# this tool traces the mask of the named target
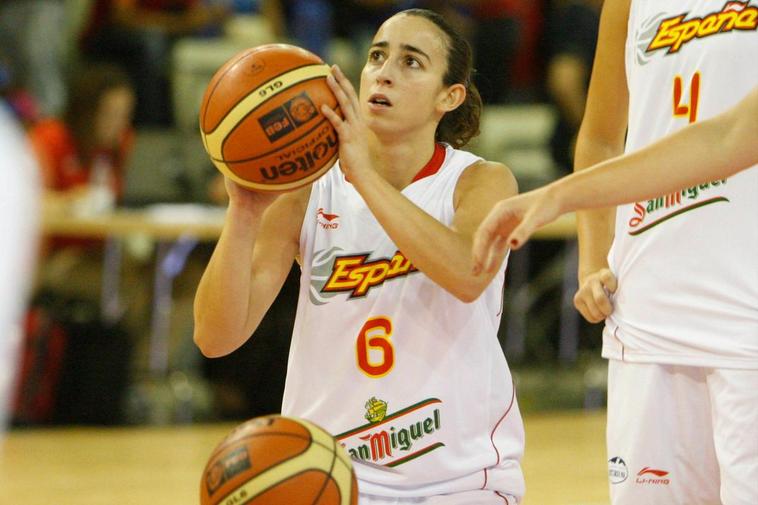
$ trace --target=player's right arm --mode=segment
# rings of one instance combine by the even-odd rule
[[[574,171],[582,170],[605,160],[622,154],[628,118],[628,93],[625,68],[625,48],[630,0],[605,0],[601,16],[598,41],[583,121],[577,139]],[[579,243],[579,289],[574,298],[575,307],[589,322],[600,322],[613,311],[610,295],[616,288],[616,279],[608,268],[607,257],[613,238],[615,208],[577,212],[577,227]]]
[[[224,226],[218,242],[199,284],[194,303],[194,341],[205,356],[216,357],[228,354],[243,344],[253,333],[279,292],[299,251],[299,237],[311,186],[278,197],[268,194],[249,192],[227,179],[227,187],[230,199]]]

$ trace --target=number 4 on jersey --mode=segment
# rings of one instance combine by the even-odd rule
[[[673,95],[673,115],[676,117],[688,117],[688,122],[692,123],[696,122],[697,118],[699,102],[700,80],[700,73],[696,72],[692,77],[689,84],[689,99],[683,102],[683,94],[684,88],[682,76],[677,75],[674,80]]]

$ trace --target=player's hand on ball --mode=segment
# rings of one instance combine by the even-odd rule
[[[597,323],[602,321],[610,315],[613,311],[613,305],[611,299],[611,294],[616,292],[617,286],[617,280],[613,273],[607,268],[603,268],[586,276],[580,280],[580,285],[578,290],[574,297],[574,304],[576,308],[586,320],[592,323]]]
[[[224,176],[224,182],[225,188],[229,198],[229,206],[247,210],[261,215],[265,209],[278,197],[277,193],[254,191],[246,188],[235,182],[231,178]]]
[[[371,169],[372,163],[369,149],[370,140],[375,136],[363,120],[359,100],[354,88],[350,82],[338,66],[334,64],[331,75],[327,76],[327,83],[334,94],[345,119],[343,119],[332,109],[326,105],[321,106],[321,112],[325,115],[337,132],[339,139],[339,151],[340,167],[347,176],[356,177],[357,171]]]

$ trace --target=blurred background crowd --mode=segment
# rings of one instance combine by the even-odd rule
[[[482,156],[509,164],[523,192],[571,171],[574,138],[582,117],[596,41],[601,0],[1,0],[0,5],[0,101],[25,129],[38,162],[43,189],[44,213],[98,214],[116,208],[141,208],[161,202],[224,206],[224,193],[217,174],[204,153],[197,130],[198,105],[210,77],[230,57],[244,48],[271,42],[287,42],[307,48],[330,63],[338,63],[355,82],[365,59],[371,36],[382,21],[399,10],[418,6],[441,12],[468,37],[475,53],[476,81],[485,103],[481,134],[469,148]],[[157,378],[147,367],[146,349],[157,245],[139,234],[119,241],[121,305],[108,307],[103,266],[113,254],[113,241],[44,234],[32,302],[26,314],[18,385],[11,417],[15,425],[157,423],[244,418],[278,411],[297,294],[298,273],[296,267],[254,338],[230,356],[210,361],[201,357],[192,342],[191,297],[213,245],[191,243],[169,258],[176,272],[171,297],[170,365]],[[570,304],[575,288],[575,240],[571,237],[536,241],[511,256],[500,338],[519,384],[522,410],[603,407],[604,391],[599,329],[582,323]]]

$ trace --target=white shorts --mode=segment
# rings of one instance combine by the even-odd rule
[[[362,494],[359,497],[359,505],[517,505],[517,500],[511,496],[487,490],[475,490],[466,492],[428,497],[410,498],[398,498],[384,497]]]
[[[758,505],[758,370],[746,370],[632,363],[609,360],[607,441],[611,501],[613,505]]]

